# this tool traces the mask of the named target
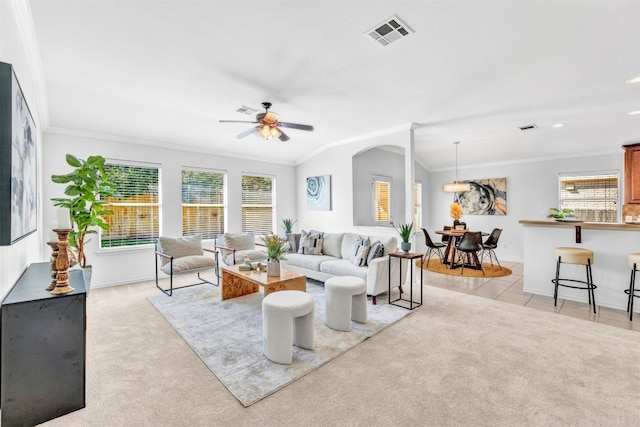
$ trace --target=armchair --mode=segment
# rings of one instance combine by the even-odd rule
[[[255,237],[254,233],[247,232],[245,233],[225,233],[220,240],[220,243],[215,245],[216,249],[221,251],[223,264],[230,266],[237,264],[243,263],[247,257],[252,262],[259,261],[263,261],[267,259],[267,252],[262,248],[256,248]]]
[[[168,296],[172,296],[173,290],[173,276],[179,274],[196,273],[200,282],[182,286],[180,287],[185,287],[208,283],[218,287],[220,281],[218,267],[218,251],[202,247],[202,235],[198,234],[197,235],[181,237],[159,237],[155,244],[155,279],[156,287]],[[200,273],[214,268],[218,283],[212,282],[201,277]],[[169,288],[167,289],[160,286],[159,279],[159,270],[169,276]],[[214,257],[204,255],[204,252],[214,253]]]

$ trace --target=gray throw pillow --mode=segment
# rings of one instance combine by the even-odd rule
[[[382,257],[384,253],[384,247],[381,242],[378,240],[371,244],[371,246],[367,258],[367,265],[371,265],[369,264],[376,258]]]
[[[322,248],[323,242],[322,237],[322,233],[317,231],[313,231],[307,232],[304,230],[302,230],[299,244],[298,253],[303,254],[322,254]]]

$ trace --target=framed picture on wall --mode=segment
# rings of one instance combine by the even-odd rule
[[[37,182],[36,129],[34,121],[23,94],[13,68],[11,64],[0,62],[0,219],[0,245],[10,245],[36,231],[37,227]]]
[[[492,178],[488,179],[467,180],[462,182],[470,184],[470,190],[465,192],[460,192],[455,194],[455,201],[461,205],[464,215],[507,215],[507,178]]]
[[[306,190],[307,208],[308,210],[327,211],[331,211],[331,175],[308,177],[306,180]]]

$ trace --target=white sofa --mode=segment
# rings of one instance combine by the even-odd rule
[[[361,278],[367,283],[367,295],[372,296],[372,303],[376,304],[376,296],[389,291],[389,260],[388,253],[397,251],[397,238],[387,236],[364,236],[353,233],[323,233],[322,254],[316,255],[297,253],[287,253],[281,263],[283,268],[304,274],[309,278],[323,282],[334,276],[353,276]],[[385,249],[382,256],[371,260],[366,266],[356,266],[351,260],[356,240],[361,237],[369,237],[371,244],[379,240]],[[402,279],[399,272],[400,263],[394,259],[391,263],[391,287],[396,288],[406,280],[407,262],[403,259]]]

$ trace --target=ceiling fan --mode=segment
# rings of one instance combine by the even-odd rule
[[[257,126],[251,128],[237,135],[238,139],[243,138],[253,133],[264,138],[265,140],[269,140],[273,138],[278,138],[282,141],[287,141],[291,139],[280,129],[281,127],[308,131],[313,131],[314,127],[310,125],[282,122],[278,121],[279,114],[269,111],[272,104],[269,102],[263,102],[262,105],[265,109],[265,113],[257,113],[255,121],[221,120],[219,122],[234,123],[248,123],[257,124]]]

